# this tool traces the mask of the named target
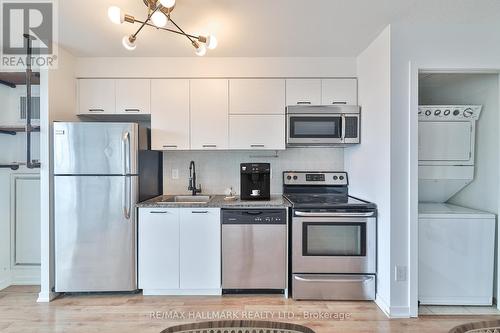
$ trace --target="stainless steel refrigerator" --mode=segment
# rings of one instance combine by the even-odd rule
[[[59,122],[54,124],[54,212],[55,234],[55,292],[82,292],[129,291],[137,289],[136,258],[136,203],[161,194],[162,190],[162,153],[148,150],[149,144],[148,130],[133,123]]]

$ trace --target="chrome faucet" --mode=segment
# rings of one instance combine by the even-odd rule
[[[192,195],[194,196],[198,193],[201,193],[201,185],[197,186],[199,187],[197,189],[196,178],[196,171],[195,162],[193,161],[190,162],[189,170],[190,174],[189,179],[189,183],[188,190],[192,191]]]

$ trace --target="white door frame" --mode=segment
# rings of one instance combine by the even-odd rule
[[[461,73],[492,73],[499,74],[499,88],[500,86],[500,68],[490,67],[486,67],[472,64],[469,66],[450,67],[446,65],[441,66],[421,64],[414,62],[409,62],[409,69],[409,150],[410,154],[409,159],[409,224],[409,283],[410,317],[418,317],[418,77],[420,72]],[[500,311],[500,272],[497,272],[497,294],[495,295],[497,300],[497,307]],[[500,267],[500,246],[497,246],[497,268]],[[500,238],[500,228],[497,227],[497,242]],[[499,106],[500,104],[500,87],[499,89]],[[500,212],[500,197],[498,205]],[[500,139],[499,141],[499,153],[500,151]]]

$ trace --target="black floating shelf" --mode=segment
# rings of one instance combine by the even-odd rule
[[[0,125],[0,134],[15,135],[20,132],[24,132],[26,131],[25,127],[1,127]],[[40,127],[38,126],[32,126],[32,132],[38,132],[40,131]]]

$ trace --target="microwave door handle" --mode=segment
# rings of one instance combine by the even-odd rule
[[[341,141],[344,142],[345,140],[345,133],[346,123],[345,114],[342,114],[341,117]]]
[[[374,216],[374,212],[357,213],[339,212],[309,212],[295,211],[295,215],[297,216],[304,217],[369,217]]]

